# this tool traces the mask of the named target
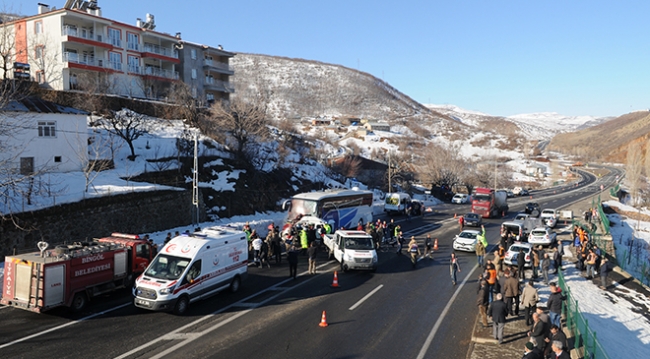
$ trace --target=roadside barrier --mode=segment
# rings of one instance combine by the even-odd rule
[[[566,327],[573,334],[574,340],[573,348],[579,352],[581,358],[598,359],[609,359],[610,357],[605,351],[602,345],[597,338],[596,332],[591,329],[588,322],[579,310],[578,303],[574,298],[569,288],[566,283],[561,270],[557,272],[558,280],[558,284],[567,298],[563,303],[562,308],[563,313],[566,320]]]

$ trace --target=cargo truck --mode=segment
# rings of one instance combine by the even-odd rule
[[[504,216],[508,213],[507,196],[506,190],[497,190],[486,188],[476,188],[472,199],[471,212],[479,214],[484,218],[495,218]]]
[[[10,256],[5,257],[5,269],[1,304],[36,312],[41,312],[64,305],[74,311],[82,311],[92,297],[123,288],[132,287],[135,280],[144,270],[152,259],[152,249],[149,243],[135,235],[113,233],[110,237],[95,239],[90,242],[77,242],[70,245],[59,245],[49,251],[45,242],[40,242],[41,251]]]

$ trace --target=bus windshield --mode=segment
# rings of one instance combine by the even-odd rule
[[[317,202],[312,200],[298,199],[292,199],[291,202],[290,212],[289,212],[287,217],[288,221],[292,221],[296,220],[301,217],[306,216],[318,216],[317,210]]]
[[[170,280],[178,280],[183,273],[190,262],[190,258],[184,258],[162,254],[158,254],[143,275],[159,279]]]
[[[488,202],[491,200],[491,196],[490,195],[480,194],[476,194],[471,197],[476,201],[481,202]]]

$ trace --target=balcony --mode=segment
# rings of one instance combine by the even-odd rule
[[[178,80],[179,76],[178,72],[159,68],[150,66],[146,66],[145,69],[144,74],[152,76],[165,78],[169,79]]]
[[[95,57],[91,55],[86,55],[70,52],[63,52],[63,61],[66,62],[99,67],[103,67],[103,63],[104,63],[102,59],[95,59]]]
[[[132,42],[128,42],[127,45],[127,49],[130,50],[137,51],[141,51],[139,50],[140,48],[139,43]]]
[[[109,38],[109,43],[114,46],[120,48],[122,48],[122,44],[121,39],[117,38]]]
[[[122,71],[122,63],[120,62],[111,61],[110,64],[110,68],[117,71]]]
[[[158,45],[150,44],[145,43],[143,47],[143,52],[146,52],[156,54],[163,56],[174,58],[178,59],[178,51],[169,49],[169,48],[162,47]]]
[[[234,70],[226,63],[216,61],[209,59],[204,59],[204,65],[203,63],[204,68],[210,68],[215,69],[224,73],[233,74],[234,74]]]
[[[142,74],[142,67],[141,67],[138,65],[128,65],[128,72],[131,73],[138,74]]]
[[[204,88],[224,92],[234,93],[234,86],[232,86],[229,82],[220,80],[217,80],[212,77],[205,76]]]
[[[109,44],[105,41],[105,37],[100,34],[95,35],[93,29],[83,28],[78,28],[77,26],[69,25],[62,25],[62,36],[70,36],[86,40],[93,41],[108,45]]]

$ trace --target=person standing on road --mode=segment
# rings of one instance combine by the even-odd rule
[[[534,313],[539,297],[537,289],[534,287],[534,283],[531,279],[524,288],[521,299],[521,302],[524,307],[524,310],[526,326],[529,326],[533,324],[532,317],[532,313]]]
[[[489,260],[486,266],[487,276],[488,290],[489,302],[491,303],[493,300],[493,296],[496,291],[495,288],[497,281],[497,272],[495,267],[493,263]]]
[[[404,242],[403,233],[400,231],[396,237],[397,237],[397,254],[400,255],[402,254],[402,247]],[[399,228],[399,226],[395,228]]]
[[[517,255],[517,272],[519,280],[524,280],[525,278],[525,274],[524,270],[525,266],[525,254],[523,248],[519,248],[519,252]]]
[[[487,283],[484,279],[480,281],[480,286],[477,299],[477,304],[481,318],[483,328],[488,328],[487,317],[487,310],[489,303]]]
[[[430,234],[427,234],[427,236],[425,240],[425,247],[424,256],[422,257],[427,257],[432,260],[433,260],[433,250],[432,252],[433,246],[433,242]]]
[[[252,246],[254,254],[254,262],[258,268],[260,265],[260,258],[261,250],[263,242],[261,238],[258,235],[252,242]]]
[[[477,241],[475,247],[475,251],[477,258],[479,268],[483,268],[484,264],[484,260],[486,249],[485,251],[485,247],[482,242],[483,241],[478,240],[478,235],[477,237]]]
[[[488,311],[488,316],[492,319],[493,325],[493,338],[498,341],[499,345],[503,343],[503,339],[504,329],[508,312],[506,304],[502,300],[502,295],[498,293],[494,301],[490,305]]]
[[[314,242],[313,241],[307,251],[308,255],[308,265],[309,263],[308,269],[308,273],[311,274],[316,274],[316,258],[317,250],[316,243]]]
[[[291,278],[292,276],[295,280],[297,275],[298,257],[298,252],[295,245],[291,245],[289,252],[287,254],[287,259],[289,263],[290,275]]]
[[[537,250],[533,250],[531,251],[532,257],[532,279],[535,280],[537,279],[539,274],[538,271],[540,267],[540,259],[539,254]]]
[[[501,271],[501,258],[499,255],[498,250],[495,250],[494,253],[493,264],[497,273],[500,271]]]
[[[612,270],[612,266],[610,262],[609,262],[607,258],[603,258],[601,261],[600,272],[599,271],[601,283],[601,289],[606,289],[608,285],[607,281],[608,273]]]
[[[418,256],[421,254],[418,244],[414,236],[412,236],[410,241],[408,245],[409,251],[411,258],[412,265],[414,269],[416,268]]]
[[[461,270],[458,260],[455,254],[456,253],[451,253],[450,266],[450,275],[452,280],[452,284],[456,286],[457,280],[457,272],[460,272]]]
[[[462,232],[464,228],[464,216],[460,215],[462,216],[459,216],[458,220],[460,231],[458,232]]]
[[[394,226],[394,228],[393,233],[395,238],[396,238],[400,235],[402,231],[401,230],[401,226],[398,224]],[[399,243],[399,240],[398,241]]]
[[[505,274],[506,278],[504,285],[505,289],[504,291],[505,293],[506,303],[510,316],[518,316],[519,308],[519,297],[520,293],[519,282],[506,268]],[[513,310],[513,306],[515,307]]]

